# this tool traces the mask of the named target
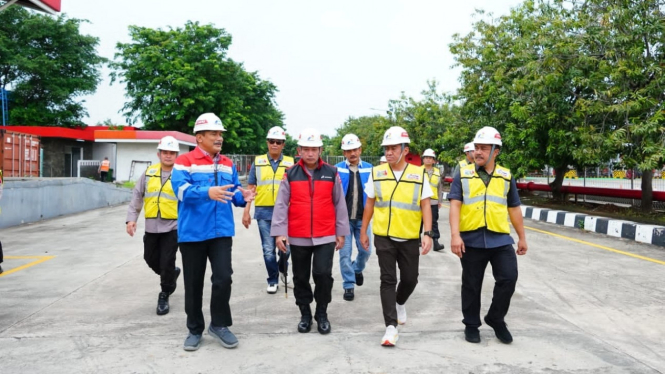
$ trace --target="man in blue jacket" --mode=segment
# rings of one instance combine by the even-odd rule
[[[207,261],[210,261],[212,270],[211,321],[208,331],[224,348],[235,348],[239,342],[229,328],[232,324],[230,301],[232,278],[232,241],[235,231],[232,207],[228,204],[229,200],[236,206],[243,207],[254,198],[254,192],[240,188],[236,167],[230,159],[220,154],[225,129],[217,116],[211,113],[205,113],[197,119],[194,128],[197,144],[194,150],[177,158],[172,175],[172,186],[178,197],[178,240],[182,257],[185,291],[185,308],[189,333],[184,343],[184,351],[196,351],[200,346],[205,325],[202,309],[202,297]]]
[[[371,252],[371,243],[366,251],[360,243],[360,231],[362,224],[362,217],[367,196],[363,191],[371,173],[372,165],[361,160],[362,145],[358,137],[353,134],[348,134],[343,137],[341,148],[346,160],[335,165],[338,169],[346,200],[348,214],[351,233],[346,236],[344,246],[339,250],[340,260],[340,268],[343,280],[344,300],[349,301],[354,300],[354,285],[362,286],[364,282],[363,271]],[[358,252],[355,261],[351,261],[354,236]],[[367,235],[370,236],[371,224],[367,230]]]

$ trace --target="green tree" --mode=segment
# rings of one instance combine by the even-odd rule
[[[343,125],[336,130],[336,135],[330,138],[331,148],[332,155],[342,155],[341,145],[341,141],[344,135],[352,133],[358,136],[362,144],[363,154],[371,156],[378,156],[383,155],[383,150],[380,145],[382,141],[383,135],[388,128],[392,125],[389,119],[383,116],[377,115],[373,116],[364,116],[355,118],[353,117],[348,118]]]
[[[257,153],[261,151],[269,127],[283,125],[283,115],[273,100],[277,89],[271,82],[260,79],[258,73],[245,71],[243,65],[228,58],[226,54],[233,38],[224,30],[190,21],[182,28],[164,30],[130,26],[131,43],[117,43],[116,59],[112,64],[114,71],[111,76],[113,81],[119,80],[125,83],[127,95],[130,99],[123,107],[124,114],[131,124],[140,119],[146,129],[161,129],[174,130],[190,133],[197,117],[204,112],[212,112],[220,116],[227,130],[225,134],[225,148],[227,152]]]
[[[16,6],[0,12],[0,87],[13,90],[10,112],[10,123],[31,125],[72,127],[84,125],[81,119],[87,114],[82,101],[76,99],[80,96],[93,93],[100,81],[100,69],[105,60],[96,53],[98,38],[80,33],[79,26],[84,20],[67,18],[63,15],[56,18],[46,15],[36,14]]]
[[[662,168],[665,159],[665,1],[659,0],[625,1],[589,0],[576,6],[575,10],[585,15],[588,23],[584,47],[598,60],[599,71],[604,79],[596,88],[598,102],[602,103],[602,114],[612,131],[608,147],[619,148],[625,167],[641,169],[642,211],[652,211],[653,188],[652,184],[653,170]]]
[[[389,101],[389,118],[395,125],[403,127],[409,134],[411,141],[410,149],[412,153],[422,154],[424,150],[430,148],[434,150],[439,160],[448,162],[452,161],[447,153],[442,153],[446,146],[442,135],[452,126],[456,123],[454,104],[451,96],[438,92],[438,85],[436,81],[428,81],[428,88],[421,92],[422,99],[418,100],[414,98],[401,95],[400,99]]]
[[[481,20],[474,24],[474,31],[463,38],[457,35],[450,48],[463,70],[458,98],[461,102],[461,117],[474,131],[483,126],[492,126],[501,131],[504,143],[501,158],[518,176],[550,164],[555,168],[557,178],[550,184],[556,197],[562,198],[560,191],[565,173],[570,166],[595,164],[608,159],[615,149],[607,146],[608,133],[602,126],[595,88],[604,77],[598,73],[598,63],[584,47],[585,17],[561,1],[526,1],[506,15],[495,19]]]

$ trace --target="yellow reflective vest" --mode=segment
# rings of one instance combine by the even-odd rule
[[[459,160],[459,165],[460,169],[464,167],[469,165],[469,162],[465,159],[460,161]]]
[[[420,226],[422,219],[422,213],[420,204],[423,186],[426,180],[425,169],[408,163],[399,181],[397,181],[390,166],[386,163],[372,168],[372,173],[375,195],[373,222],[373,233],[376,235],[392,237],[403,239],[418,239],[420,235]]]
[[[157,218],[159,213],[161,219],[168,219],[172,220],[177,219],[177,212],[178,200],[172,188],[171,179],[171,175],[162,185],[161,176],[161,165],[160,163],[149,166],[145,173],[146,177],[146,186],[144,196],[145,219]]]
[[[280,184],[286,169],[294,164],[294,158],[287,156],[283,156],[275,172],[272,167],[272,166],[267,154],[264,155],[256,156],[254,163],[256,175],[257,183],[255,201],[255,206],[260,207],[270,207],[274,206]]]
[[[511,173],[509,169],[496,165],[487,187],[477,173],[475,164],[471,164],[460,169],[460,173],[463,195],[463,200],[460,215],[460,232],[472,231],[484,227],[491,231],[499,233],[510,233],[507,200],[507,195],[510,187]]]
[[[432,198],[434,199],[438,199],[438,189],[440,181],[440,172],[437,168],[433,168],[433,170],[431,178],[427,172],[427,170],[425,175],[428,180],[431,187],[433,193]]]

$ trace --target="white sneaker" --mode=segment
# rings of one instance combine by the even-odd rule
[[[275,294],[276,293],[278,289],[278,285],[276,284],[269,284],[267,288],[267,293],[271,294]]]
[[[400,305],[396,303],[397,316],[398,324],[402,325],[406,323],[407,319],[407,314],[406,312],[405,305]]]
[[[382,339],[381,344],[382,346],[386,346],[390,347],[395,346],[395,345],[398,340],[398,331],[396,327],[391,325],[387,326],[386,331]]]

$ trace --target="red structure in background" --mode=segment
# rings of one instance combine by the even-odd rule
[[[61,0],[8,0],[4,6],[0,10],[3,10],[12,5],[17,5],[36,10],[46,12],[53,15],[57,15],[61,10]]]
[[[406,155],[405,160],[408,163],[418,166],[422,166],[422,162],[421,157],[417,154],[410,152],[410,153]]]

